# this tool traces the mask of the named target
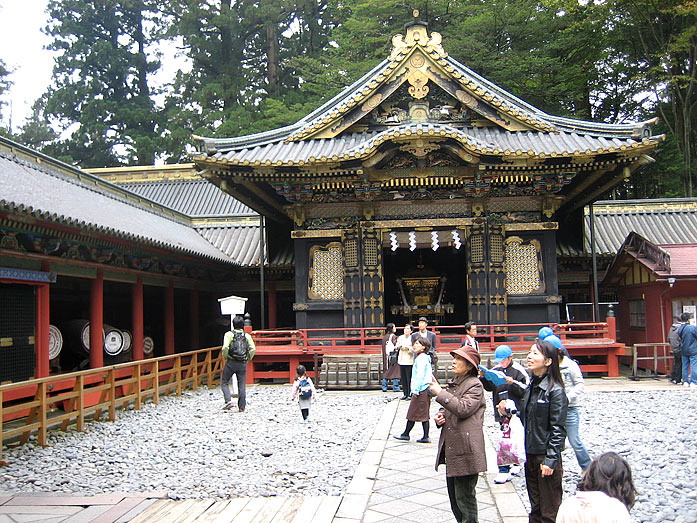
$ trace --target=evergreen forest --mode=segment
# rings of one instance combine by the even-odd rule
[[[656,161],[606,196],[613,199],[697,196],[697,0],[680,0],[350,0],[49,0],[46,31],[56,56],[51,84],[34,104],[32,117],[19,129],[0,129],[17,141],[83,168],[190,161],[187,150],[193,135],[229,137],[255,133],[293,123],[361,76],[389,54],[392,35],[400,33],[416,8],[431,30],[442,33],[445,50],[460,62],[524,100],[553,115],[614,123],[660,118],[653,131],[667,137],[656,156]],[[0,98],[13,80],[0,52]],[[158,81],[174,53],[180,66],[166,83]]]

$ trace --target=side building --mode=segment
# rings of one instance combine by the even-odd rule
[[[7,139],[0,137],[0,342],[2,349],[0,381],[18,381],[34,377],[46,377],[50,371],[67,371],[156,355],[172,354],[202,347],[219,345],[229,320],[222,322],[216,299],[238,278],[240,267],[227,254],[200,234],[188,216]],[[109,326],[132,339],[129,352],[121,350],[105,351]]]

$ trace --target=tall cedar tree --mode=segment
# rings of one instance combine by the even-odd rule
[[[50,0],[48,8],[50,19],[46,31],[53,39],[50,48],[61,53],[55,61],[53,83],[45,94],[45,112],[48,117],[58,121],[62,131],[72,131],[66,145],[74,162],[84,167],[99,167],[119,164],[144,165],[153,164],[159,148],[157,116],[148,79],[160,66],[159,62],[149,57],[146,48],[150,42],[145,28],[149,17],[157,11],[157,4],[148,0]]]
[[[169,36],[183,38],[185,55],[191,60],[191,70],[178,72],[165,104],[168,121],[171,125],[167,138],[172,160],[182,159],[184,155],[183,145],[189,141],[191,134],[237,136],[279,127],[296,121],[319,104],[327,91],[314,92],[304,90],[305,76],[312,76],[318,72],[317,59],[326,49],[328,40],[328,5],[323,0],[303,0],[291,3],[287,0],[231,1],[172,0],[168,5],[174,22],[169,31]]]
[[[3,94],[8,90],[11,84],[9,79],[10,73],[6,66],[4,62],[0,58],[0,133],[4,132],[2,126],[3,116],[3,106],[7,104],[2,99]],[[8,123],[8,132],[10,131]]]

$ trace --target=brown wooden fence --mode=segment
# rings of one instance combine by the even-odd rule
[[[115,410],[133,402],[136,409],[140,409],[144,401],[150,400],[157,404],[160,397],[174,394],[179,395],[187,388],[196,389],[204,384],[211,388],[219,383],[222,365],[219,346],[179,354],[43,378],[8,384],[0,385],[0,431],[3,442],[18,437],[21,444],[25,444],[33,433],[37,433],[37,444],[45,446],[49,426],[59,426],[64,431],[74,424],[77,431],[83,431],[87,419],[99,420],[106,412],[106,420],[115,421]],[[0,459],[3,452],[0,446]]]

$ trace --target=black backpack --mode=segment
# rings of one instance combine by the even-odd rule
[[[233,338],[228,353],[228,359],[240,361],[247,361],[249,352],[249,344],[246,335],[243,331],[233,331]]]

